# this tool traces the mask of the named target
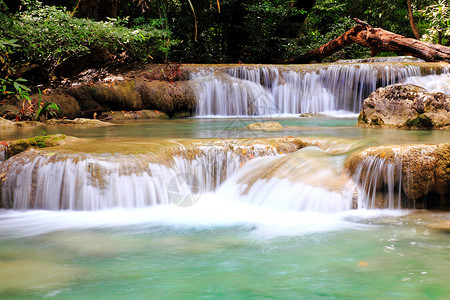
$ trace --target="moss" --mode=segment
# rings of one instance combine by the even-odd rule
[[[380,126],[384,125],[384,121],[381,118],[375,117],[371,120],[370,125],[373,126]]]
[[[66,139],[65,135],[57,134],[58,135],[38,136],[30,138],[18,140],[10,143],[8,150],[8,156],[10,157],[25,151],[31,148],[44,148],[57,146],[61,140]]]
[[[365,110],[362,110],[358,117],[358,123],[361,124],[367,124],[368,122],[366,115],[364,111]]]
[[[423,128],[427,129],[435,127],[431,119],[427,116],[423,114],[419,114],[415,119],[408,119],[404,124],[405,127],[416,128]]]

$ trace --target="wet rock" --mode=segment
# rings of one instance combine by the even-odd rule
[[[284,127],[279,123],[274,121],[267,121],[269,122],[253,123],[246,126],[246,129],[251,130],[273,131],[281,130]]]
[[[103,119],[108,120],[127,120],[148,119],[165,119],[169,118],[168,115],[163,112],[156,110],[141,110],[139,111],[115,111],[105,112],[101,115]]]
[[[382,189],[389,189],[390,185],[392,192],[397,191],[400,184],[402,194],[414,204],[413,207],[419,208],[428,207],[444,208],[450,205],[450,143],[435,145],[427,145],[389,146],[373,147],[354,153],[346,160],[345,167],[361,185],[366,191],[373,191],[374,188],[378,193],[382,193]],[[376,204],[376,207],[383,207],[382,205]]]
[[[409,84],[395,84],[383,88],[379,88],[364,100],[363,108],[358,119],[358,125],[372,127],[393,127],[419,129],[442,128],[450,128],[450,96],[442,93],[431,93],[421,87]]]
[[[137,89],[141,96],[145,107],[161,110],[171,116],[175,113],[180,111],[191,112],[194,110],[196,103],[195,95],[189,83],[183,81],[171,83],[163,81],[140,81],[136,83]]]
[[[1,117],[0,118],[0,128],[5,127],[15,127],[16,125],[15,123],[9,120],[5,119]]]
[[[105,126],[110,126],[115,124],[94,119],[78,118],[77,118],[73,120],[63,119],[55,119],[47,120],[46,123],[50,125],[64,125],[83,126],[90,126],[94,127]]]
[[[307,118],[316,117],[320,117],[324,115],[317,113],[303,113],[298,117]]]
[[[75,98],[78,102],[83,111],[87,110],[89,111],[99,106],[100,106],[105,110],[135,110],[144,109],[140,94],[135,90],[135,81],[128,79],[128,80],[116,81],[109,83],[99,83],[88,85],[77,86],[70,89],[67,92]]]
[[[26,139],[22,139],[10,142],[7,149],[7,156],[10,157],[18,154],[27,150],[31,148],[46,148],[61,145],[68,141],[72,141],[77,138],[71,137],[66,139],[66,136],[61,134],[55,134],[57,135],[38,136]]]
[[[426,226],[432,229],[445,232],[450,233],[450,220],[444,220],[436,223],[433,223]]]

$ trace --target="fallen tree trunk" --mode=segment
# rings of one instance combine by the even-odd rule
[[[383,52],[393,52],[398,55],[407,55],[416,57],[424,60],[430,62],[444,61],[450,63],[450,48],[442,45],[424,42],[415,39],[409,38],[378,28],[374,28],[368,24],[360,20],[355,18],[357,25],[337,38],[329,42],[314,50],[308,52],[298,57],[285,61],[285,63],[309,63],[313,61],[321,62],[326,57],[331,55],[336,52],[353,43],[370,48],[372,57],[378,53]]]

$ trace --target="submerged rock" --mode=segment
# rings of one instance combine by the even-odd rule
[[[40,291],[47,291],[56,290],[69,285],[82,276],[83,274],[82,270],[71,266],[49,262],[44,262],[29,260],[0,260],[0,293],[6,293],[11,292],[15,293],[19,292]]]
[[[450,220],[444,220],[439,222],[430,224],[426,227],[428,227],[432,229],[445,232],[450,233]]]
[[[358,119],[358,125],[372,127],[392,127],[418,129],[443,128],[450,128],[450,96],[442,93],[431,93],[421,87],[409,84],[395,84],[383,88],[379,88],[364,100],[363,107]]]
[[[372,147],[352,154],[346,161],[345,167],[364,190],[370,207],[386,207],[393,208],[399,206],[405,206],[417,208],[442,208],[450,206],[450,143],[434,145],[420,145]],[[376,194],[381,195],[385,193],[386,197],[374,198]],[[381,203],[381,198],[392,203]],[[400,201],[402,194],[404,199]]]
[[[269,122],[253,123],[246,126],[246,129],[253,130],[271,131],[275,131],[280,130],[284,127],[279,123],[274,121],[267,121]]]

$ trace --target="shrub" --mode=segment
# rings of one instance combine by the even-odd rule
[[[159,29],[155,26],[141,26],[141,28],[129,28],[125,26],[128,22],[127,18],[121,19],[119,18],[98,22],[87,19],[79,19],[75,18],[63,8],[44,6],[39,2],[34,2],[34,5],[28,5],[28,10],[6,17],[3,13],[0,29],[2,33],[2,40],[15,40],[20,46],[11,57],[19,63],[36,63],[44,66],[46,70],[51,71],[58,65],[71,58],[77,58],[90,53],[95,50],[102,49],[107,50],[112,57],[116,59],[131,61],[162,59],[167,55],[171,42],[169,42],[170,34],[167,30]]]

